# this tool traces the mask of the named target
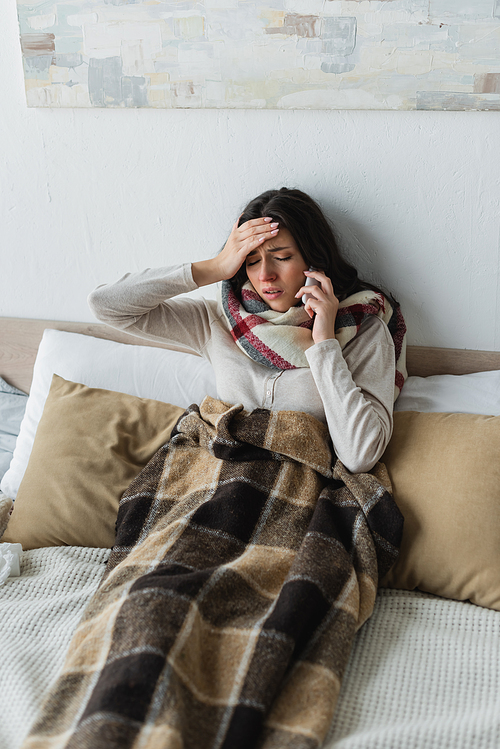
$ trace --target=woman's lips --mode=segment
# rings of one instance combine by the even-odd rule
[[[279,289],[264,289],[263,292],[266,296],[274,296],[272,297],[279,295],[283,293],[283,290]]]

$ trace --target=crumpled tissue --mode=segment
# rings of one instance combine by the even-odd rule
[[[22,553],[22,545],[19,543],[0,543],[0,585],[3,585],[9,576],[20,576],[20,557]]]

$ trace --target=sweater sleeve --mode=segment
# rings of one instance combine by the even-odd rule
[[[203,301],[186,298],[169,301],[175,296],[198,288],[192,277],[191,264],[153,269],[147,269],[139,273],[127,274],[113,284],[98,286],[87,298],[91,310],[98,320],[113,327],[147,339],[172,344],[180,344],[200,353],[210,336],[210,322],[207,308]]]
[[[327,424],[337,456],[352,473],[369,471],[384,452],[392,433],[395,366],[394,344],[386,325],[375,316],[365,322],[357,336],[342,351],[336,339],[324,341],[309,348],[306,353],[314,379],[324,405]]]

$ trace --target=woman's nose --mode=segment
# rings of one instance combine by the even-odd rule
[[[272,280],[276,275],[272,268],[271,264],[264,260],[261,264],[259,272],[259,281],[265,281]]]

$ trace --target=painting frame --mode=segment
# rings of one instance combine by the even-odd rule
[[[500,111],[500,0],[402,0],[61,0],[17,0],[27,102],[29,107],[182,108],[445,110]]]

